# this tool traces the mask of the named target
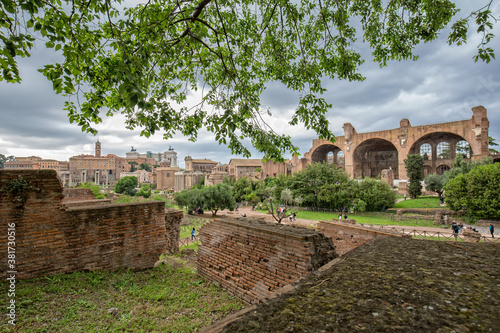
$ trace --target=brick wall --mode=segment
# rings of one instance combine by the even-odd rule
[[[335,248],[330,239],[312,229],[264,222],[259,220],[249,219],[217,219],[201,227],[199,232],[201,243],[198,248],[197,262],[198,274],[213,282],[220,283],[225,289],[249,303],[255,303],[270,296],[274,291],[284,286],[297,281],[336,257]]]
[[[331,238],[336,247],[336,252],[340,255],[342,255],[357,247],[362,245],[376,237],[388,237],[392,236],[397,237],[402,237],[402,235],[389,233],[362,227],[351,224],[335,222],[319,221],[317,228],[318,231]]]
[[[63,201],[66,202],[84,201],[89,200],[94,200],[95,198],[93,192],[89,189],[91,188],[64,188],[63,191],[64,198]]]
[[[165,251],[168,253],[175,253],[179,252],[180,225],[181,221],[183,217],[183,212],[179,210],[173,209],[166,209],[165,220],[165,224],[167,232],[165,236],[166,247]]]
[[[112,205],[106,202],[92,206],[90,201],[86,201],[86,205],[81,206],[77,203],[63,203],[63,188],[54,170],[40,170],[10,171],[0,170],[0,274],[5,274],[7,270],[7,228],[15,224],[16,269],[18,278],[28,278],[72,271],[105,269],[116,270],[120,268],[141,269],[152,267],[162,252],[173,252],[178,250],[178,230],[182,213],[174,212],[165,213],[164,202],[144,202]],[[9,191],[9,185],[13,179],[26,180],[29,186],[24,196]],[[173,228],[172,234],[168,228]]]

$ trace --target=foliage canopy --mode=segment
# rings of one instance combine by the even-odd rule
[[[446,180],[444,175],[439,175],[435,173],[433,174],[429,174],[425,177],[424,182],[425,182],[426,190],[434,192],[440,197],[442,196],[443,190],[445,184],[445,180]]]
[[[416,198],[421,195],[422,191],[422,187],[421,182],[423,179],[422,170],[424,163],[423,157],[419,154],[408,154],[406,159],[404,159],[405,166],[407,174],[409,181],[408,192],[412,198]]]
[[[135,189],[138,185],[138,178],[134,176],[127,176],[120,178],[114,188],[115,193],[123,193],[131,196],[135,195],[136,190]]]
[[[186,208],[188,212],[199,209],[204,210],[210,210],[213,216],[215,216],[219,210],[227,209],[233,211],[236,207],[236,202],[229,185],[225,183],[221,183],[213,186],[206,186],[194,187],[189,190],[185,190],[175,193],[174,198],[178,205]]]
[[[500,163],[494,163],[492,164],[478,165],[467,173],[458,175],[448,181],[445,187],[446,197],[446,204],[453,210],[465,209],[473,216],[479,218],[487,218],[500,219]]]
[[[302,123],[306,128],[315,130],[320,138],[335,139],[329,129],[325,113],[330,106],[321,95],[326,91],[321,81],[325,77],[347,80],[364,80],[357,67],[364,61],[354,47],[355,40],[362,38],[372,47],[374,59],[384,67],[389,60],[417,59],[413,52],[416,43],[433,41],[458,11],[453,0],[372,1],[354,0],[345,2],[310,0],[291,1],[211,0],[186,1],[152,0],[127,8],[128,2],[123,0],[90,1],[46,0],[2,0],[0,4],[0,81],[21,82],[17,58],[29,56],[36,37],[62,57],[62,61],[45,65],[40,71],[51,82],[55,93],[78,97],[67,101],[65,107],[70,121],[88,132],[96,133],[94,126],[102,121],[103,115],[124,114],[130,129],[139,128],[145,137],[159,131],[168,139],[177,131],[195,141],[199,130],[204,127],[213,132],[219,144],[225,144],[236,154],[251,155],[242,140],[248,137],[256,149],[265,153],[266,157],[280,159],[285,151],[298,153],[289,136],[276,133],[268,124],[267,111],[261,104],[260,97],[268,83],[279,82],[299,95],[298,105],[288,124],[295,125]],[[459,45],[466,42],[470,21],[477,25],[477,31],[482,37],[475,60],[489,61],[495,56],[488,44],[494,36],[491,32],[496,19],[490,11],[491,1],[483,7],[454,23],[447,42]],[[189,94],[200,97],[194,105],[185,103]]]
[[[8,162],[14,159],[14,156],[5,156],[4,154],[0,154],[0,169],[2,169],[4,165],[4,163]]]

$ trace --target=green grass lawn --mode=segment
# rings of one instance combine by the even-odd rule
[[[438,197],[420,197],[416,199],[411,199],[403,200],[395,204],[395,208],[444,208],[440,206],[440,201]]]
[[[384,213],[380,212],[359,212],[352,214],[348,214],[348,218],[354,219],[358,223],[362,224],[375,225],[400,225],[430,227],[436,227],[433,221],[416,219],[397,221],[395,219],[391,220],[391,216],[394,216],[394,213],[388,212]],[[333,219],[338,220],[338,213],[315,212],[307,211],[299,211],[297,214],[297,218],[312,220],[323,221],[332,221]]]
[[[197,276],[195,269],[185,265],[180,257],[168,256],[165,263],[155,268],[138,272],[126,271],[113,273],[103,271],[83,272],[26,280],[18,280],[16,284],[16,326],[6,325],[6,317],[0,331],[5,332],[193,332],[245,307],[245,303],[230,295],[223,289],[212,284]],[[7,309],[8,297],[0,297],[0,308]],[[6,280],[0,282],[2,290],[8,290]]]

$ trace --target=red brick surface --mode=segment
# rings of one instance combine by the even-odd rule
[[[27,278],[73,271],[102,269],[115,270],[120,268],[141,269],[152,267],[162,252],[178,252],[178,230],[182,213],[170,212],[166,214],[163,202],[130,203],[113,205],[107,203],[99,205],[79,205],[63,204],[63,188],[54,170],[36,170],[10,171],[0,170],[0,227],[0,274],[4,274],[9,270],[7,266],[8,225],[15,224],[15,245],[17,278]],[[25,201],[20,195],[16,195],[5,190],[9,181],[20,177],[27,180],[31,188],[26,191]]]
[[[198,274],[213,282],[220,283],[225,289],[249,303],[255,303],[270,296],[275,290],[297,281],[336,257],[335,248],[329,238],[311,229],[265,222],[251,219],[217,219],[203,226],[199,231],[201,243],[198,248],[197,262],[198,268]]]
[[[393,234],[365,228],[347,223],[319,221],[317,229],[318,231],[331,238],[335,244],[337,253],[342,255],[357,247],[362,245],[376,237],[388,237],[392,236],[397,237],[401,237],[401,235]]]
[[[90,188],[64,188],[63,191],[64,198],[63,201],[66,202],[84,201],[89,200],[95,200],[94,195]]]

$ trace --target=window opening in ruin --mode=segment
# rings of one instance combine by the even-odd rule
[[[464,159],[465,158],[470,158],[471,154],[471,148],[468,142],[464,140],[462,140],[456,143],[455,151],[457,157],[457,155],[462,155]]]
[[[345,156],[343,152],[344,151],[338,151],[337,156],[337,163],[338,165],[346,163],[345,162]]]
[[[451,157],[450,146],[448,142],[440,142],[437,146],[437,155],[438,159],[450,159]]]
[[[432,158],[432,148],[430,144],[426,143],[425,143],[420,146],[420,155],[423,156],[424,161],[433,159]]]
[[[330,164],[334,162],[334,155],[333,151],[329,151],[331,152],[328,152],[327,157],[327,164]]]
[[[427,165],[424,165],[422,169],[422,175],[424,179],[427,175],[428,175],[432,173],[432,169],[431,166]]]
[[[441,175],[446,171],[450,170],[450,167],[447,165],[442,165],[438,166],[437,170],[436,170],[438,175]]]

